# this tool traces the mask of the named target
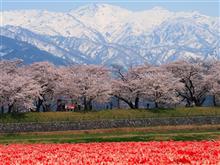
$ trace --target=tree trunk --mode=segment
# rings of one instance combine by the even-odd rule
[[[135,102],[135,109],[139,109],[139,97],[136,97]]]
[[[89,110],[92,110],[92,100],[89,100],[88,103]]]
[[[38,98],[37,104],[36,107],[36,111],[39,112],[40,112],[40,109],[43,103],[43,99]]]
[[[131,102],[126,103],[128,104],[131,109],[135,109],[135,107],[133,103]]]
[[[46,105],[42,104],[43,112],[46,112]]]
[[[195,107],[196,106],[200,106],[199,102],[196,100],[194,102]]]
[[[216,100],[216,96],[214,94],[213,97],[213,105],[216,106],[217,106]]]
[[[117,98],[117,108],[120,109],[120,100],[121,99]]]
[[[204,104],[205,98],[201,99],[203,100],[198,99],[194,99],[194,102],[195,106],[202,106],[203,102]]]
[[[123,98],[119,96],[115,95],[115,97],[119,100],[121,100],[127,104],[131,109],[135,109],[135,105],[130,101]]]
[[[111,101],[110,103],[110,109],[114,108],[113,107],[113,103]]]
[[[92,100],[87,100],[85,96],[84,101],[84,111],[88,111],[92,110]]]
[[[84,97],[83,100],[84,107],[84,111],[88,111],[89,108],[88,105],[86,97]]]
[[[45,111],[45,112],[49,112],[51,109],[51,104],[46,104],[44,105]]]
[[[4,106],[1,106],[1,114],[4,114]]]
[[[13,108],[13,104],[9,105],[8,106],[8,113],[10,114],[12,112]]]
[[[190,107],[191,105],[191,103],[188,98],[187,101],[186,107]]]
[[[157,102],[155,102],[155,108],[159,108],[159,106]]]

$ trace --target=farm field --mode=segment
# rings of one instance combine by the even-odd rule
[[[185,126],[157,126],[153,127],[133,128],[121,128],[105,129],[85,130],[65,131],[51,132],[15,133],[0,134],[0,143],[3,144],[21,143],[25,144],[34,143],[80,143],[85,142],[83,143],[94,142],[112,142],[137,141],[135,142],[142,141],[144,142],[149,141],[165,141],[169,140],[182,141],[190,141],[195,140],[199,141],[204,140],[220,140],[220,125],[187,125]]]
[[[130,165],[141,164],[158,164],[162,165],[173,164],[196,164],[194,165],[202,164],[211,165],[220,163],[220,141],[216,141],[186,142],[181,142],[170,141],[166,142],[126,142],[116,143],[118,142],[110,143],[89,143],[67,144],[20,144],[0,145],[0,165],[7,164],[13,165],[18,164],[26,165],[25,164],[31,165],[32,164],[45,164],[49,165],[60,164],[75,164],[80,165],[91,164],[126,164]]]
[[[80,121],[85,120],[90,121],[95,120],[128,119],[139,119],[157,117],[155,118],[166,117],[179,117],[202,116],[219,116],[220,114],[220,108],[218,107],[194,107],[188,108],[182,107],[184,108],[168,109],[156,109],[146,110],[144,109],[140,110],[122,109],[106,110],[101,111],[81,112],[48,112],[40,113],[32,112],[16,114],[8,114],[0,115],[0,123],[10,123],[31,122],[42,122],[65,121]]]

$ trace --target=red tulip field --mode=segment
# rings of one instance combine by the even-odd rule
[[[208,164],[213,165],[220,164],[220,141],[181,142],[170,141],[166,142],[143,142],[101,143],[89,143],[67,144],[20,144],[0,145],[0,165],[21,165],[29,164],[40,165],[55,165],[59,164],[64,165],[68,165],[72,164],[76,165],[113,164],[123,165],[127,164],[131,165],[140,164],[147,164],[152,165],[156,164],[160,165],[175,164],[185,164],[206,165]]]

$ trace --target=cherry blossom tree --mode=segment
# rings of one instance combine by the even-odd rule
[[[34,108],[34,104],[33,103],[36,98],[40,96],[40,90],[39,92],[40,87],[37,82],[28,77],[21,75],[18,74],[10,75],[2,73],[0,80],[1,81],[0,86],[1,89],[0,90],[2,101],[3,105],[7,105],[8,107],[8,113],[9,113],[21,110],[21,111],[33,109]]]
[[[52,64],[48,62],[36,62],[38,63],[34,63],[29,66],[25,67],[24,70],[26,70],[26,75],[37,82],[40,86],[40,88],[39,88],[41,92],[36,102],[36,110],[39,111],[40,111],[41,106],[43,109],[43,111],[48,111],[50,110],[51,102],[53,101],[54,97],[54,95],[58,89],[58,84],[61,79],[61,75],[57,68]]]
[[[117,66],[113,66],[112,73],[113,71],[114,77],[112,81],[112,95],[118,99],[124,102],[132,109],[138,109],[139,107],[139,101],[141,96],[143,92],[141,81],[140,72],[143,68],[137,67],[130,67],[127,71],[122,68],[123,67]],[[144,66],[144,68],[146,67],[148,67],[149,66]]]
[[[159,108],[159,106],[169,105],[173,105],[179,102],[180,101],[177,96],[177,90],[179,90],[183,88],[183,84],[179,82],[179,79],[174,77],[174,75],[165,69],[161,67],[152,67],[154,66],[146,68],[142,71],[141,77],[142,77],[141,83],[143,88],[144,96],[146,99],[155,103],[155,108]]]
[[[0,103],[2,110],[2,114],[4,111],[4,107],[8,107],[8,111],[9,113],[22,110],[22,111],[26,110],[30,110],[33,106],[33,102],[35,98],[39,96],[39,85],[33,80],[29,77],[24,75],[22,71],[19,66],[21,63],[21,61],[0,61],[1,74],[0,79]]]
[[[60,67],[62,68],[58,68],[57,71],[58,72],[60,76],[60,80],[57,84],[57,89],[54,94],[58,101],[57,104],[57,110],[63,110],[62,104],[62,100],[71,100],[73,104],[73,101],[75,101],[75,103],[79,102],[80,90],[78,87],[79,84],[77,84],[75,72],[73,72],[72,67]],[[77,109],[78,109],[80,105],[78,105]]]
[[[177,61],[179,62],[174,62],[167,65],[166,68],[173,73],[175,77],[179,78],[181,83],[185,84],[183,89],[178,91],[178,96],[182,98],[182,100],[187,102],[187,106],[191,106],[193,105],[197,106],[201,106],[205,100],[210,88],[209,82],[205,73],[207,72],[206,68],[204,67],[202,62],[197,62],[191,63],[184,61]]]
[[[69,80],[65,83],[69,84],[71,89],[69,90],[76,96],[77,96],[78,100],[82,102],[84,106],[84,110],[91,110],[92,108],[92,103],[93,101],[101,103],[106,102],[109,100],[111,92],[110,75],[109,70],[102,66],[88,65],[80,65],[78,66],[73,66],[68,68],[67,80]],[[70,85],[73,84],[72,86]]]
[[[208,78],[211,89],[210,87],[210,93],[213,97],[213,105],[216,106],[217,106],[217,100],[219,100],[220,96],[220,61],[213,61],[211,64],[211,66],[208,72]]]
[[[0,95],[0,100],[1,110],[2,114],[4,111],[5,101],[4,103],[5,97],[3,91],[4,86],[3,83],[3,77],[5,81],[6,76],[8,75],[8,76],[12,74],[17,73],[17,70],[18,66],[23,62],[20,60],[15,60],[11,61],[7,60],[0,60],[0,68],[1,74],[0,74],[2,81],[0,83],[0,92],[1,90]]]
[[[117,98],[127,103],[130,108],[135,109],[139,109],[139,101],[141,98],[148,101],[154,102],[156,108],[163,104],[175,104],[178,100],[176,90],[182,87],[180,83],[179,84],[179,79],[174,77],[172,73],[168,72],[166,69],[145,64],[145,65],[129,68],[128,72],[123,72],[120,68],[116,68],[116,72],[117,78],[112,80],[113,95]]]

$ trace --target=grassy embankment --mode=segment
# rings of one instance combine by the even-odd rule
[[[84,121],[103,120],[130,119],[150,118],[171,117],[180,117],[201,116],[220,116],[220,106],[219,108],[211,107],[195,107],[193,108],[188,108],[166,109],[144,110],[106,110],[94,112],[85,112],[87,113],[79,112],[47,112],[41,113],[33,112],[18,114],[8,114],[0,115],[0,123],[9,123],[30,122],[43,122],[64,121]]]
[[[167,140],[220,140],[220,125],[193,125],[189,126],[159,126],[155,127],[135,128],[123,128],[91,130],[77,131],[51,132],[43,132],[11,134],[0,134],[0,144],[17,143],[64,143],[87,142],[106,142],[137,141],[149,141],[156,140],[160,141]],[[34,122],[42,122],[65,121],[82,121],[121,119],[130,119],[147,118],[154,117],[158,118],[163,117],[179,117],[202,116],[220,116],[220,108],[215,108],[201,107],[199,108],[183,108],[160,110],[108,110],[96,112],[89,112],[85,113],[75,112],[60,112],[32,113],[17,114],[11,115],[6,114],[0,116],[0,123]]]

